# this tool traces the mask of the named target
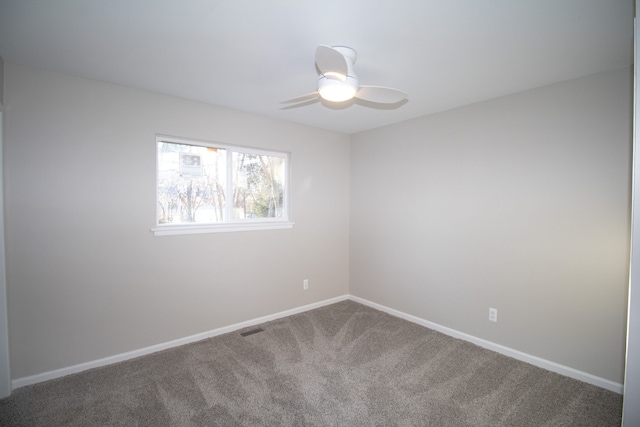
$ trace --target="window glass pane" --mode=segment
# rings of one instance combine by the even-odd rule
[[[284,205],[285,157],[251,154],[239,152],[232,152],[233,185],[233,208],[232,215],[233,219],[274,218],[284,218]]]
[[[288,153],[222,144],[189,140],[172,137],[157,136],[157,228],[151,229],[156,236],[167,235],[291,228],[289,207],[288,172],[289,162]]]
[[[224,221],[226,198],[225,192],[226,184],[226,149],[165,142],[158,141],[158,224],[218,223]]]

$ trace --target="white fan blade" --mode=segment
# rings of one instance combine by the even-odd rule
[[[348,73],[348,65],[346,60],[342,53],[341,53],[335,49],[328,46],[319,45],[316,50],[315,62],[320,71],[325,77],[339,80],[345,83]]]
[[[377,103],[393,104],[401,101],[408,96],[405,92],[395,89],[383,87],[360,85],[358,91],[355,95],[355,97],[366,101]]]
[[[311,93],[294,98],[279,102],[282,104],[295,103],[309,100],[320,97],[319,96],[319,94],[316,90],[316,92]]]
[[[321,102],[321,98],[319,97],[314,97],[316,98],[309,99],[303,102],[294,103],[281,107],[280,110],[287,110],[294,109],[311,105]]]

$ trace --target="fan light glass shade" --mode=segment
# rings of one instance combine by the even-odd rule
[[[323,99],[332,102],[341,102],[353,98],[356,93],[357,89],[355,86],[336,80],[324,78],[319,84],[318,92]]]

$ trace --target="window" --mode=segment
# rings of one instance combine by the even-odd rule
[[[162,235],[286,228],[290,228],[288,195],[289,191],[288,177],[289,157],[287,153],[167,137],[157,136],[157,226],[152,230],[157,235]]]

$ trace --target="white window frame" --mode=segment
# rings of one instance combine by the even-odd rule
[[[288,229],[292,228],[294,224],[291,220],[291,208],[290,195],[291,191],[290,170],[290,153],[281,151],[261,149],[257,148],[213,142],[184,138],[161,135],[156,135],[155,143],[156,159],[156,177],[155,181],[156,193],[154,213],[156,225],[151,230],[155,236],[159,236],[224,232],[231,232],[265,230]],[[284,158],[285,164],[285,169],[283,203],[283,217],[277,218],[242,219],[232,219],[231,211],[232,203],[229,199],[226,207],[228,220],[220,223],[159,224],[157,211],[159,199],[158,175],[159,159],[157,145],[161,142],[225,149],[227,157],[227,194],[231,194],[230,190],[232,186],[232,172],[231,161],[233,152],[238,152],[256,155],[265,155]]]

